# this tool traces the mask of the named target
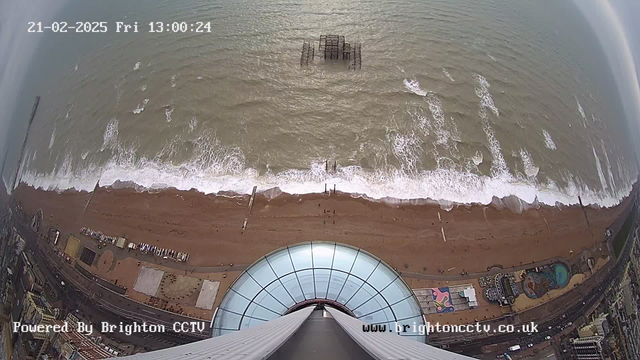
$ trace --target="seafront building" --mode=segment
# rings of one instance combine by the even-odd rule
[[[572,354],[574,359],[579,360],[604,360],[605,358],[603,347],[604,347],[604,336],[591,336],[572,340]]]

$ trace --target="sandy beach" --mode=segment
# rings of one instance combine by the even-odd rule
[[[272,200],[257,194],[245,232],[241,230],[248,208],[249,196],[223,196],[207,195],[194,191],[165,190],[152,192],[137,192],[132,189],[100,188],[92,195],[86,192],[66,191],[61,193],[37,189],[21,184],[16,191],[16,198],[28,214],[42,208],[47,226],[55,226],[65,233],[77,233],[84,226],[112,235],[124,236],[135,243],[142,242],[191,253],[188,265],[192,267],[249,264],[275,249],[304,241],[334,241],[353,245],[371,252],[400,271],[434,274],[453,268],[449,273],[482,272],[492,265],[500,265],[505,268],[557,257],[569,257],[604,241],[604,231],[618,216],[628,202],[628,198],[613,208],[585,208],[591,229],[587,224],[585,214],[579,206],[561,208],[544,206],[518,214],[490,205],[460,206],[446,212],[436,205],[392,205],[355,198],[345,194],[280,195]],[[91,197],[91,201],[85,212],[85,207]]]

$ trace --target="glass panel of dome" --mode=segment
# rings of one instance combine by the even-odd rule
[[[358,318],[358,319],[367,323],[376,324],[384,323],[385,324],[389,322],[395,322],[395,317],[389,306],[376,311],[372,313],[365,314]]]
[[[296,302],[301,302],[307,300],[303,294],[298,281],[297,274],[293,273],[285,276],[280,279],[288,291]]]
[[[245,316],[242,320],[240,327],[241,330],[244,329],[259,325],[265,323],[266,321],[258,319]]]
[[[323,299],[327,297],[327,291],[329,280],[330,273],[331,271],[327,269],[315,269],[316,294],[317,298],[321,298]]]
[[[287,249],[283,249],[267,256],[268,263],[270,264],[273,270],[279,277],[283,276],[290,273],[294,271]]]
[[[309,270],[298,271],[297,273],[299,281],[306,299],[314,299],[316,296],[313,270],[309,269]]]
[[[358,308],[364,303],[370,299],[376,294],[376,290],[367,283],[365,283],[345,305],[349,308],[353,310]]]
[[[382,308],[389,306],[383,297],[379,294],[375,294],[374,296],[358,307],[353,310],[354,314],[359,318],[363,315],[368,314]]]
[[[282,304],[277,300],[270,294],[265,290],[258,294],[254,300],[254,302],[259,304],[278,313],[282,314],[286,312],[287,307]]]
[[[240,313],[243,313],[250,301],[236,293],[231,289],[225,296],[220,306],[220,308],[229,310]]]
[[[276,280],[268,286],[267,286],[266,290],[286,306],[289,307],[293,306],[296,302],[283,286],[280,280]]]
[[[413,297],[410,297],[397,303],[391,306],[394,313],[397,319],[407,318],[421,314],[420,309]]]
[[[333,262],[333,268],[347,272],[351,270],[357,255],[358,251],[355,249],[349,247],[337,245],[335,254]]]
[[[414,317],[406,319],[398,320],[397,324],[402,330],[404,325],[410,325],[406,328],[406,332],[400,332],[400,336],[419,335],[419,325],[425,324],[421,315],[419,315]]]
[[[255,318],[267,320],[271,320],[277,318],[284,313],[277,313],[270,309],[262,307],[256,303],[251,303],[246,310],[245,315]]]
[[[306,269],[312,268],[311,243],[304,244],[298,245],[288,248],[290,256],[293,262],[294,267],[296,271]]]
[[[336,300],[339,294],[342,289],[348,274],[340,271],[333,270],[330,274],[330,282],[327,296],[326,299]]]
[[[334,248],[337,246],[333,243],[312,243],[313,265],[315,269],[322,268],[331,268],[334,256]]]
[[[381,263],[374,271],[371,275],[367,281],[371,285],[378,290],[382,290],[394,281],[398,276],[398,275],[395,271],[384,264]]]
[[[373,258],[367,254],[360,252],[357,257],[353,267],[351,271],[351,274],[355,275],[362,279],[366,281],[367,279],[372,273],[377,266],[378,266],[379,260]]]
[[[233,285],[233,289],[238,293],[244,296],[249,299],[252,299],[262,288],[256,281],[251,278],[248,273],[244,272]]]
[[[336,301],[340,303],[345,304],[361,286],[365,282],[351,275],[349,275],[346,280],[345,284]]]
[[[214,328],[225,329],[238,329],[242,316],[219,308],[216,314],[216,320],[214,323]]]
[[[411,295],[411,291],[407,288],[402,279],[398,277],[394,281],[393,283],[383,290],[382,289],[381,293],[390,304],[395,303]]]
[[[274,273],[271,269],[271,266],[267,262],[265,258],[264,258],[246,270],[253,278],[257,283],[263,287],[267,286],[271,282],[276,279],[276,275]]]

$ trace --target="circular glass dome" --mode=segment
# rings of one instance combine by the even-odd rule
[[[369,324],[386,324],[388,329],[394,329],[396,325],[410,325],[402,335],[424,343],[425,337],[412,330],[425,323],[422,310],[414,294],[400,276],[393,269],[376,257],[362,250],[343,244],[323,242],[313,242],[298,244],[277,250],[255,262],[238,277],[228,290],[214,316],[212,335],[218,336],[258,325],[296,310],[305,304],[316,303],[327,303]]]

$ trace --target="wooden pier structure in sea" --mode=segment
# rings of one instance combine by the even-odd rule
[[[345,42],[345,37],[341,35],[321,35],[318,43],[319,55],[324,61],[342,61],[348,63],[349,69],[356,70],[361,69],[361,43],[353,43],[353,44]],[[315,57],[315,45],[313,45],[308,41],[304,41],[303,43],[300,63],[301,67],[305,67],[312,63]]]

